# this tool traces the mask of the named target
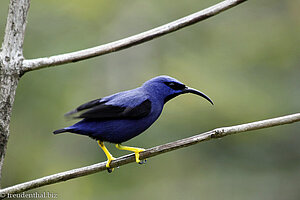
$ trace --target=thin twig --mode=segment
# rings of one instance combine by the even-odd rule
[[[300,121],[300,113],[279,117],[250,123],[227,127],[219,128],[200,134],[173,142],[157,146],[146,150],[140,153],[140,158],[144,159],[158,155],[164,153],[185,147],[189,146],[205,141],[216,138],[220,138],[228,135],[254,130],[287,124],[295,122]],[[96,164],[71,170],[51,175],[41,178],[23,183],[9,187],[0,190],[0,198],[4,198],[7,194],[11,194],[18,193],[32,189],[41,187],[47,185],[69,180],[75,178],[84,176],[98,172],[106,170],[106,162],[103,162]],[[112,161],[110,165],[114,168],[130,163],[135,162],[134,154],[129,154],[118,158]]]
[[[158,27],[136,35],[116,41],[102,45],[74,52],[52,56],[51,57],[23,60],[23,72],[25,72],[44,68],[46,67],[60,65],[68,63],[75,62],[94,57],[114,52],[128,48],[148,41],[178,30],[209,18],[220,13],[247,0],[226,0],[222,2],[210,7],[200,11],[164,25]]]

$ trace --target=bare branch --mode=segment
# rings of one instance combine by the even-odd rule
[[[300,121],[300,113],[274,118],[250,123],[227,127],[219,128],[200,134],[173,142],[157,146],[146,150],[140,153],[140,158],[144,159],[158,155],[164,153],[199,143],[205,141],[216,138],[220,138],[228,135],[254,130],[287,124]],[[47,185],[69,180],[75,178],[84,176],[98,172],[106,170],[106,162],[103,162],[96,164],[71,170],[51,175],[41,178],[9,187],[0,190],[0,198],[4,198],[8,194],[18,193],[32,189],[41,187]],[[135,161],[134,154],[130,154],[118,158],[110,163],[111,167],[116,167],[124,165]]]
[[[136,35],[123,39],[113,42],[87,49],[69,53],[48,57],[42,58],[23,60],[23,71],[25,72],[44,68],[46,67],[60,65],[68,63],[75,62],[94,57],[114,52],[134,46],[148,41],[178,30],[204,20],[220,13],[247,0],[226,0],[222,2],[210,7],[167,24],[158,27]]]

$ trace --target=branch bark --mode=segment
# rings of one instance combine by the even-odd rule
[[[6,148],[9,135],[9,128],[10,118],[12,110],[12,106],[14,101],[16,89],[20,76],[21,72],[21,68],[23,60],[23,45],[26,23],[26,19],[29,7],[29,0],[11,0],[10,2],[4,38],[0,52],[0,180],[1,182],[1,177],[2,168],[6,151]]]
[[[233,134],[254,130],[287,124],[296,122],[300,121],[300,112],[295,114],[279,117],[250,123],[227,127],[219,128],[200,134],[173,142],[157,146],[146,150],[140,153],[140,158],[145,159],[178,149],[186,147],[205,141],[226,136]],[[71,170],[51,175],[41,178],[23,183],[16,185],[0,190],[0,198],[3,198],[10,194],[18,193],[32,189],[76,178],[92,174],[98,172],[106,170],[106,162],[103,162],[96,164]],[[118,158],[112,161],[110,165],[114,168],[120,166],[133,162],[135,162],[134,154],[129,154]]]
[[[42,58],[24,60],[23,65],[23,71],[26,72],[52,66],[60,65],[68,63],[75,62],[94,57],[114,52],[128,48],[148,41],[181,29],[185,27],[189,26],[206,19],[218,14],[228,9],[246,1],[247,0],[226,0],[222,2],[208,8],[187,16],[172,22],[139,34],[123,39],[113,42],[87,49],[69,53]]]

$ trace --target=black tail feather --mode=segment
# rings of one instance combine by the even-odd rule
[[[54,131],[53,133],[56,134],[67,132],[69,131],[64,128],[63,129],[59,129]]]

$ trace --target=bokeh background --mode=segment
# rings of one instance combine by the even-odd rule
[[[37,71],[26,74],[21,80],[18,87],[11,122],[11,131],[3,174],[3,187],[8,186],[55,173],[100,162],[107,160],[95,141],[83,136],[72,134],[53,135],[51,131],[74,123],[64,119],[63,114],[86,101],[138,86],[154,76],[165,74],[175,77],[188,85],[203,91],[214,100],[216,106],[211,106],[208,102],[193,95],[183,95],[168,103],[160,119],[146,132],[125,144],[147,148],[180,139],[219,127],[244,123],[299,112],[300,92],[300,1],[261,0],[250,0],[213,18],[160,38],[129,49],[80,62]],[[150,199],[278,199],[295,200],[300,198],[300,124],[293,124],[284,126],[249,132],[203,143],[148,159],[147,165],[130,164],[121,167],[110,174],[103,172],[30,191],[58,193],[59,199]],[[23,55],[27,58],[38,58],[87,48],[130,36],[166,23],[205,8],[219,1],[197,0],[176,1],[165,0],[137,1],[61,0],[33,1],[30,8]],[[0,38],[3,38],[8,6],[8,0],[0,0]],[[113,145],[107,145],[113,155],[120,156],[126,153],[115,149]]]

